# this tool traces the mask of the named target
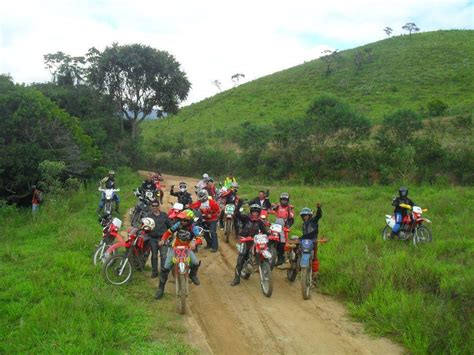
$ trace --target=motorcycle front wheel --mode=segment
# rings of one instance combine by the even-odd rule
[[[390,240],[394,239],[391,236],[392,229],[387,225],[386,225],[383,230],[382,233],[382,237],[384,241]]]
[[[97,264],[102,263],[105,261],[105,257],[104,256],[107,246],[104,240],[102,240],[94,253],[93,258],[93,264],[95,265],[99,265]]]
[[[176,281],[177,303],[177,312],[180,314],[184,315],[186,311],[186,307],[187,287],[187,279],[186,275],[182,274],[178,274],[177,277]]]
[[[102,273],[105,280],[106,281],[114,285],[122,285],[128,283],[131,279],[133,272],[133,268],[129,259],[126,255],[120,254],[116,254],[109,257],[104,264],[102,269]]]
[[[413,244],[416,246],[420,244],[428,243],[432,241],[432,233],[426,226],[422,225],[421,226],[417,228],[413,235]]]
[[[290,267],[287,271],[287,277],[288,281],[293,282],[294,282],[297,276],[297,264],[296,260],[291,260],[290,263]]]
[[[309,266],[301,269],[301,277],[302,295],[304,300],[308,300],[311,296],[310,292],[312,281],[312,271],[311,264],[310,262]]]
[[[271,297],[273,290],[273,283],[271,269],[270,263],[267,261],[263,261],[259,266],[261,290],[266,297]]]
[[[226,218],[224,227],[225,241],[227,244],[229,241],[229,237],[233,228],[233,221]]]

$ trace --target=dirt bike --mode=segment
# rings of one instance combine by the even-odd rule
[[[148,236],[145,231],[137,228],[130,228],[128,235],[128,240],[114,244],[107,249],[107,252],[110,256],[106,259],[102,269],[102,274],[105,280],[106,281],[114,285],[122,285],[128,283],[131,279],[135,268],[136,269],[143,272],[149,253],[150,255],[150,245]],[[114,252],[119,248],[125,247],[125,252],[119,254]]]
[[[99,188],[98,191],[102,192],[104,203],[103,210],[105,215],[106,214],[111,215],[115,210],[115,192],[119,192],[121,190],[119,189],[105,189]]]
[[[272,223],[269,228],[269,240],[268,247],[272,255],[272,257],[271,264],[272,270],[275,265],[277,260],[277,245],[278,245],[280,241],[280,237],[281,233],[284,229],[280,224]]]
[[[290,262],[290,267],[287,271],[287,278],[290,282],[294,282],[299,271],[301,272],[301,278],[302,296],[305,301],[311,297],[310,290],[317,276],[313,272],[312,265],[314,257],[315,242],[310,239],[301,239],[297,236],[292,236],[287,243],[289,251],[288,254],[288,259]],[[328,239],[319,239],[316,243],[326,243]]]
[[[170,221],[174,222],[177,217],[178,214],[183,211],[184,207],[183,204],[177,202],[173,204],[171,203],[169,204],[173,206],[168,210],[168,217],[170,220]]]
[[[236,208],[235,204],[227,204],[225,205],[224,214],[224,228],[225,242],[228,243],[229,241],[229,237],[233,229],[235,228],[234,223],[234,218],[235,208]]]
[[[414,246],[425,243],[428,243],[432,241],[432,232],[422,223],[432,223],[429,219],[422,217],[423,212],[428,211],[428,209],[423,209],[418,206],[412,206],[404,204],[400,204],[400,206],[411,211],[403,218],[398,235],[398,240],[407,240],[412,239]],[[395,216],[391,215],[385,215],[387,225],[383,228],[382,235],[383,240],[387,240],[394,239],[391,232],[395,224]]]
[[[107,251],[110,246],[114,244],[116,239],[119,243],[123,243],[123,239],[118,232],[122,224],[122,220],[115,218],[105,225],[102,231],[102,239],[95,251],[93,255],[93,264],[96,265],[100,263],[104,263],[106,259],[107,259],[109,255]]]
[[[189,283],[190,261],[190,255],[189,257],[190,250],[189,246],[176,246],[172,248],[174,253],[173,262],[173,268],[172,270],[175,281],[175,285],[177,305],[177,310],[179,314],[185,314],[186,310],[186,300],[189,294]],[[201,242],[198,239],[197,243]]]
[[[141,219],[145,217],[148,213],[152,202],[159,200],[160,197],[159,192],[160,191],[146,190],[142,195],[137,188],[134,192],[139,201],[131,213],[131,225],[134,227],[139,227],[141,223]]]
[[[257,234],[253,237],[249,236],[240,238],[240,243],[238,246],[239,253],[242,253],[246,247],[250,247],[249,257],[247,259],[244,263],[241,275],[242,279],[249,279],[250,275],[258,269],[260,277],[260,284],[263,294],[267,297],[271,297],[273,290],[272,270],[271,266],[272,260],[272,254],[268,249],[268,244],[269,240],[267,235],[263,234]],[[253,246],[249,244],[253,242]]]

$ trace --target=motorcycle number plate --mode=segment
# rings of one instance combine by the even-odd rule
[[[235,205],[229,205],[231,204],[225,206],[225,213],[228,214],[233,214],[235,210]]]
[[[268,243],[268,237],[264,234],[258,234],[254,236],[254,243],[259,244],[264,244]]]

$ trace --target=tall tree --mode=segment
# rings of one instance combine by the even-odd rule
[[[393,31],[393,29],[389,27],[385,27],[383,30],[386,34],[389,38],[390,37]]]
[[[326,71],[325,73],[327,77],[334,69],[334,64],[339,60],[340,56],[340,54],[337,49],[335,50],[325,50],[321,53],[323,54],[322,59],[326,64]]]
[[[221,92],[221,83],[220,81],[216,79],[217,80],[215,80],[211,83],[216,86],[219,92]]]
[[[113,98],[117,103],[125,119],[131,126],[132,138],[136,138],[139,124],[156,108],[168,113],[176,113],[180,102],[186,99],[191,85],[176,59],[166,51],[161,51],[141,44],[121,45],[115,43],[101,52],[94,48],[90,49],[87,55],[90,66],[88,70],[88,78],[90,83],[101,92]]]
[[[408,22],[410,23],[407,23],[401,28],[409,32],[410,40],[411,38],[411,36],[412,32],[417,32],[421,30],[416,26],[416,24],[412,22]]]
[[[85,58],[81,56],[73,57],[60,51],[59,52],[47,54],[43,56],[46,69],[50,71],[53,77],[53,82],[59,85],[67,85],[71,86],[79,84],[84,80],[85,63]]]
[[[241,78],[245,78],[245,75],[241,73],[237,73],[231,76],[231,80],[234,82],[234,86],[238,86]]]

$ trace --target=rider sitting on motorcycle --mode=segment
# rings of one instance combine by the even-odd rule
[[[143,195],[144,195],[146,191],[153,191],[154,195],[156,196],[157,191],[158,191],[154,182],[152,181],[151,174],[149,174],[142,184],[138,189],[139,193]]]
[[[391,205],[395,207],[394,212],[395,220],[395,224],[392,230],[391,235],[392,237],[399,234],[400,230],[403,220],[407,215],[409,211],[407,208],[400,206],[402,204],[409,205],[412,207],[415,205],[413,201],[408,198],[408,188],[404,187],[400,187],[399,192],[399,196],[393,198]]]
[[[100,185],[98,186],[102,189],[116,189],[115,176],[115,172],[112,170],[110,170],[107,176],[100,180]],[[102,194],[97,211],[98,215],[103,208],[105,203],[105,194],[103,191]],[[119,205],[120,201],[119,196],[115,193],[114,193],[113,197],[115,201],[115,210],[118,214],[119,212]]]
[[[153,174],[151,174],[151,179],[154,184],[155,184],[156,190],[158,190],[160,193],[160,204],[163,204],[164,193],[161,185],[161,181],[163,181],[163,178],[160,172]]]
[[[230,188],[231,188],[233,183],[237,183],[237,181],[233,175],[232,173],[229,173],[225,179],[223,183],[223,187],[224,186],[229,189]]]
[[[174,234],[177,234],[168,252],[164,266],[164,267],[160,274],[160,279],[158,289],[155,295],[155,299],[160,299],[163,297],[165,285],[170,271],[173,266],[173,261],[174,255],[173,248],[177,246],[189,246],[190,249],[189,254],[191,266],[190,267],[189,277],[196,286],[200,284],[197,274],[200,262],[193,251],[201,241],[200,232],[202,230],[193,224],[194,218],[194,213],[190,210],[185,210],[178,215],[179,222],[176,223],[163,234],[158,245],[163,246],[167,239]]]
[[[180,182],[179,185],[179,192],[175,192],[174,189],[174,185],[171,185],[170,194],[171,195],[177,197],[178,202],[182,204],[183,204],[184,208],[192,204],[192,198],[191,194],[187,192],[187,186],[185,182]]]
[[[284,192],[280,195],[280,203],[272,206],[273,212],[276,216],[275,224],[279,224],[283,227],[289,228],[293,225],[294,221],[294,209],[292,205],[289,205],[289,201],[290,197],[288,193]],[[285,262],[285,258],[284,254],[286,239],[285,233],[286,232],[282,231],[280,237],[280,241],[277,246],[277,250],[278,258],[275,266],[279,266]]]
[[[220,208],[216,201],[209,198],[208,192],[205,190],[200,190],[197,196],[199,200],[191,204],[190,208],[194,210],[199,209],[202,215],[203,221],[209,226],[210,236],[211,234],[210,246],[205,246],[211,248],[211,252],[217,252],[218,247],[217,228],[217,223],[218,217],[220,213]]]
[[[221,212],[219,218],[219,224],[221,229],[224,229],[224,212],[225,205],[230,204],[232,204],[237,205],[239,201],[239,197],[237,195],[239,185],[235,181],[230,189],[223,187],[219,196],[219,205],[221,208]]]
[[[241,221],[242,225],[239,235],[243,237],[247,237],[249,236],[253,237],[257,234],[261,233],[268,234],[265,224],[260,218],[261,207],[257,204],[250,205],[250,211],[249,215],[243,214],[239,211],[244,201],[240,201],[236,209],[236,218]],[[238,256],[236,265],[235,270],[235,276],[232,282],[231,281],[231,286],[239,285],[240,281],[240,277],[245,261],[248,259],[252,244],[249,242],[245,244]]]
[[[300,215],[303,221],[302,230],[302,234],[301,239],[311,239],[315,244],[314,253],[314,257],[312,267],[313,272],[318,272],[319,268],[319,261],[317,257],[317,245],[316,241],[318,237],[318,221],[322,218],[322,213],[321,204],[317,202],[317,211],[315,216],[313,216],[313,212],[309,207],[305,207],[301,210]]]

